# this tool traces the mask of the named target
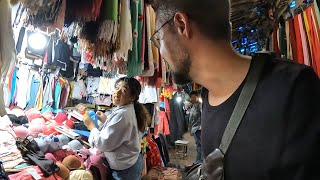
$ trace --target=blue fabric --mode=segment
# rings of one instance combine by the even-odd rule
[[[112,176],[114,180],[140,180],[144,165],[144,161],[143,156],[144,155],[140,154],[138,159],[136,163],[131,167],[127,169],[119,171],[115,170],[111,170],[112,172]]]
[[[88,137],[90,136],[90,131],[78,130],[74,129],[73,131],[78,134],[83,136]]]
[[[92,119],[97,129],[98,128],[99,128],[98,122],[98,118],[95,112],[91,110],[90,109],[89,114],[90,118]]]
[[[27,109],[33,108],[35,105],[36,100],[40,85],[40,81],[35,78],[35,75],[33,75],[30,87],[30,97],[27,107]]]
[[[199,130],[194,133],[194,138],[196,146],[196,162],[194,163],[202,163],[203,159],[202,160],[201,147],[201,130]]]
[[[56,84],[54,94],[54,101],[53,108],[55,109],[59,109],[60,97],[62,88],[60,83],[58,79],[56,82]]]
[[[17,68],[15,68],[13,73],[12,82],[11,92],[10,99],[10,104],[12,104],[13,103],[16,90],[16,86],[17,72]]]
[[[42,114],[48,111],[53,112],[54,111],[52,107],[45,107],[41,110],[41,114]]]

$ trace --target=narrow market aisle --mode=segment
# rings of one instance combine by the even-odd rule
[[[188,148],[187,157],[184,159],[179,158],[175,158],[175,151],[174,149],[170,149],[169,151],[170,159],[170,164],[175,165],[177,167],[189,166],[193,164],[195,162],[196,156],[196,149],[195,142],[193,136],[190,135],[190,133],[185,133],[182,140],[189,141]]]

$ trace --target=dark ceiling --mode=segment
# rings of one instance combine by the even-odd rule
[[[233,33],[233,43],[235,47],[243,48],[241,46],[254,42],[257,42],[259,51],[265,46],[265,41],[272,31],[273,25],[279,18],[288,8],[292,0],[231,0],[231,18]],[[245,37],[246,42],[242,42],[244,37]],[[247,38],[249,39],[247,42]]]

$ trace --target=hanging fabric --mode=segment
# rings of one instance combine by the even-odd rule
[[[155,68],[154,66],[156,57],[153,51],[153,45],[150,41],[149,39],[150,39],[153,33],[151,26],[152,26],[152,20],[151,16],[152,10],[151,6],[146,6],[145,9],[145,19],[146,23],[145,24],[146,28],[145,36],[146,34],[145,40],[146,38],[146,46],[143,48],[145,48],[147,53],[145,58],[148,62],[148,69],[143,72],[142,75],[143,76],[153,76],[154,74]]]
[[[300,29],[301,38],[302,42],[302,46],[304,57],[304,64],[310,66],[310,60],[309,47],[308,40],[306,35],[306,31],[305,30],[303,21],[302,16],[301,14],[296,15],[298,16],[298,25]]]
[[[142,0],[130,0],[131,4],[132,29],[133,39],[133,46],[131,51],[129,51],[128,68],[128,77],[133,77],[138,75],[141,74],[142,66],[142,62],[139,51],[141,50],[141,44],[138,44],[142,42],[142,24],[139,20],[139,14],[141,14],[143,10],[142,5]]]
[[[292,54],[292,58],[297,62],[302,61],[303,63],[303,56],[302,49],[300,49],[298,50],[297,47],[296,33],[294,27],[294,21],[292,18],[289,22],[289,35],[290,43]],[[298,57],[298,52],[299,50],[300,54],[299,55],[302,57]],[[300,38],[300,42],[299,42],[301,45],[301,38]],[[298,59],[302,58],[301,59],[301,60]],[[298,36],[300,37],[300,35]]]
[[[319,43],[320,39],[320,20],[318,20],[316,15],[315,6],[313,5],[311,5],[310,9],[311,9],[310,11],[313,24],[314,28],[315,26],[316,40],[318,40]]]
[[[278,25],[275,25],[273,29],[273,49],[277,57],[280,57],[280,53],[279,46],[278,41],[279,43],[278,38]]]
[[[126,61],[128,61],[128,54],[129,50],[132,50],[133,42],[132,43],[133,37],[132,33],[131,14],[130,5],[128,0],[120,0],[121,7],[120,16],[120,28],[119,43],[118,52],[122,58]]]
[[[320,14],[319,9],[320,11],[319,7],[319,3],[316,1],[314,1],[314,9],[316,17],[317,17],[318,27],[320,30]]]
[[[320,76],[320,44],[317,30],[317,26],[315,23],[315,21],[312,16],[312,7],[309,7],[305,10],[304,15],[304,20],[308,27],[308,32],[310,44],[310,48],[312,59],[312,66],[319,76]]]
[[[100,27],[98,36],[100,40],[106,41],[108,43],[112,43],[114,44],[116,42],[118,30],[118,17],[119,1],[117,0],[110,0],[106,1],[102,1],[100,17],[101,21],[102,19],[102,24]]]
[[[286,54],[287,58],[292,60],[293,59],[292,52],[292,47],[290,41],[290,32],[289,25],[290,27],[289,22],[290,21],[286,21],[285,24],[285,28],[286,42],[287,50]]]
[[[298,63],[303,64],[304,64],[305,60],[304,61],[305,55],[302,43],[302,35],[300,29],[299,16],[297,15],[295,16],[294,17],[294,21],[293,19],[294,27],[295,35],[297,51],[297,59]]]

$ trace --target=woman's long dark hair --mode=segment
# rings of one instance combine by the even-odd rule
[[[124,82],[127,84],[130,90],[131,95],[135,97],[134,103],[133,101],[136,116],[137,122],[138,127],[139,131],[143,132],[145,131],[147,126],[150,122],[151,121],[151,117],[147,110],[143,105],[138,102],[139,96],[141,92],[141,85],[139,82],[139,81],[134,78],[123,77],[123,78],[118,79],[115,84],[117,86],[118,83],[123,81]]]

